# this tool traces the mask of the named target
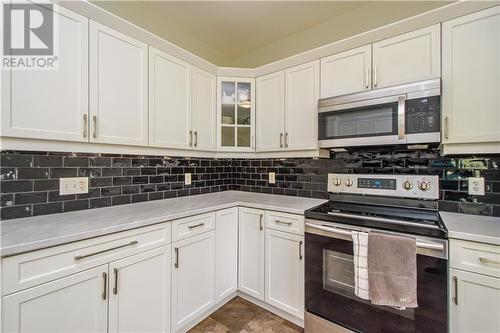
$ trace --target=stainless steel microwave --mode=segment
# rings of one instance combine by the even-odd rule
[[[422,144],[439,143],[441,138],[440,127],[440,103],[441,85],[440,78],[418,82],[324,99],[320,99],[318,103],[318,143],[320,148],[346,148],[358,146]]]

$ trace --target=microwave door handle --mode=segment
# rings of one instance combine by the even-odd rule
[[[405,106],[406,96],[404,95],[398,97],[398,141],[406,139],[405,138]]]

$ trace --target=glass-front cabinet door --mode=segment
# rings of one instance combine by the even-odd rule
[[[254,87],[254,79],[218,77],[218,150],[225,151],[254,151],[255,110]]]

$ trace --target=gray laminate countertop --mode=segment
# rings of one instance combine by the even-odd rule
[[[243,206],[299,214],[303,214],[305,210],[326,202],[326,200],[235,191],[222,192],[138,203],[50,215],[41,216],[10,220],[0,222],[1,243],[0,252],[3,257],[63,244],[122,231],[216,210],[238,206]]]
[[[440,212],[441,217],[448,230],[448,237],[452,239],[457,239],[500,245],[500,217],[495,217],[483,216],[464,214]]]

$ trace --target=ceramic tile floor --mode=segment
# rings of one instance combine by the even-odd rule
[[[258,333],[302,333],[305,331],[300,327],[240,297],[236,297],[213,313],[188,332],[189,333],[249,333],[253,332]]]

